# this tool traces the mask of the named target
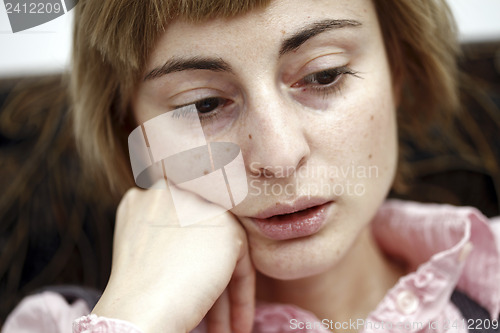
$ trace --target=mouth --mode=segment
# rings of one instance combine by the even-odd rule
[[[318,198],[301,198],[291,205],[277,203],[276,206],[272,207],[261,212],[251,219],[265,237],[275,240],[285,240],[309,236],[319,231],[324,224],[327,218],[328,209],[334,202]]]

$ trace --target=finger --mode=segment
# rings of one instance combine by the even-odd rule
[[[159,223],[171,224],[172,223],[177,223],[175,214],[174,205],[170,190],[165,180],[158,180],[150,190],[144,190],[136,188],[132,188],[127,191],[119,205],[117,213],[117,221],[139,221],[150,224]]]
[[[231,311],[230,306],[229,297],[227,289],[226,289],[217,300],[207,314],[206,318],[207,322],[207,333],[231,333],[231,329],[230,312]]]
[[[230,283],[229,286],[229,294],[231,305],[231,324],[233,332],[238,333],[251,333],[254,318],[255,304],[255,270],[252,263],[247,249],[246,248],[244,255],[237,264]]]
[[[178,221],[176,213],[175,206],[172,195],[172,188],[165,179],[162,179],[157,182],[154,185],[149,191],[146,191],[151,197],[145,200],[147,205],[149,209],[148,214],[155,216],[159,216],[163,217],[161,224],[172,226],[178,226]]]

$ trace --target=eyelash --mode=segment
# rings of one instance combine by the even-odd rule
[[[172,117],[176,119],[181,118],[188,118],[193,116],[193,113],[186,107],[190,106],[194,106],[194,102],[186,105],[176,107],[174,108]],[[218,113],[217,111],[215,112],[211,112],[207,114],[199,114],[198,112],[198,117],[200,120],[200,122],[212,121],[217,119],[218,117]]]
[[[174,107],[174,112],[172,116],[174,118],[188,118],[193,116],[193,112],[190,110],[192,107],[196,108],[196,104],[204,101],[213,100],[217,99],[220,102],[225,101],[222,106],[226,106],[228,101],[227,99],[219,97],[208,97],[210,98],[205,98],[186,104]],[[205,123],[215,121],[219,116],[219,111],[211,111],[206,113],[201,113],[197,112],[197,116],[201,123]],[[218,104],[217,108],[220,106]],[[231,104],[233,103],[228,103]]]
[[[344,74],[352,75],[361,79],[357,72],[347,66],[340,66],[342,67],[333,68],[309,74],[296,83],[291,86],[301,88],[304,90],[309,90],[313,93],[320,94],[326,99],[331,93],[338,93],[342,89]],[[207,98],[204,98],[191,103],[173,107],[175,108],[172,117],[177,118],[185,118],[192,117],[193,113],[190,109],[198,103],[212,99],[218,99],[219,101],[225,101],[222,106],[226,106],[228,100],[221,97],[211,97]],[[316,86],[312,85],[310,81],[314,80],[314,77],[320,74],[326,74],[324,73],[335,76],[334,80],[329,84]],[[217,120],[219,116],[219,111],[212,111],[205,113],[201,113],[197,112],[197,116],[202,124]],[[305,87],[302,85],[308,85]]]
[[[358,78],[363,78],[358,75],[358,72],[352,69],[347,66],[343,66],[335,68],[329,69],[309,74],[293,85],[291,87],[297,87],[306,90],[310,89],[311,93],[320,94],[326,99],[331,93],[336,93],[340,92],[343,85],[343,79],[345,78],[345,74],[351,75]],[[335,75],[335,79],[331,83],[324,85],[314,86],[316,85],[308,86],[304,87],[304,85],[308,85],[312,83],[304,82],[308,80],[308,77],[311,81],[313,77],[325,73]]]

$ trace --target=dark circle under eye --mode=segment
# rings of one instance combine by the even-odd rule
[[[334,82],[338,75],[339,74],[328,71],[325,71],[315,74],[315,80],[318,84],[325,85],[329,84],[333,82]]]
[[[196,110],[200,113],[207,113],[212,111],[216,109],[222,103],[220,98],[214,97],[215,98],[210,98],[204,99],[195,103]]]

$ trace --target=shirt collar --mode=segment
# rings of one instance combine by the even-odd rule
[[[411,273],[401,278],[397,284],[388,292],[383,300],[369,317],[373,320],[392,320],[399,322],[407,320],[423,322],[431,320],[449,302],[451,294],[455,288],[459,289],[488,310],[492,318],[498,318],[500,310],[500,257],[493,231],[488,224],[488,220],[476,209],[468,207],[456,207],[448,205],[426,204],[390,200],[383,205],[374,219],[372,225],[373,234],[381,249],[390,256],[403,260],[410,265]]]

